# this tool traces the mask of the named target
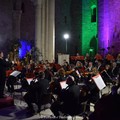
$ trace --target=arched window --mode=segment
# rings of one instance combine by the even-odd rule
[[[96,22],[96,11],[97,13],[96,9],[96,5],[92,5],[91,8],[91,22]]]

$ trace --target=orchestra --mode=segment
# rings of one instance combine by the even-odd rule
[[[40,87],[43,89],[52,96],[53,101],[52,99],[51,105],[51,109],[55,114],[56,116],[59,115],[58,112],[60,110],[55,107],[60,106],[62,112],[68,113],[73,115],[74,112],[71,113],[71,111],[69,107],[72,107],[77,114],[78,112],[78,108],[76,106],[75,109],[73,104],[77,104],[75,105],[81,107],[81,103],[87,101],[87,104],[90,105],[91,102],[95,104],[100,98],[99,93],[100,92],[95,83],[92,79],[92,77],[98,75],[96,74],[100,74],[106,84],[109,83],[119,83],[120,71],[119,64],[117,64],[118,59],[112,59],[114,58],[109,55],[107,55],[105,59],[99,54],[96,55],[92,61],[87,53],[85,57],[78,57],[77,55],[76,59],[73,59],[73,57],[71,57],[74,62],[69,63],[65,61],[63,65],[56,63],[55,62],[51,63],[47,60],[43,61],[44,60],[37,62],[36,64],[34,60],[29,60],[29,63],[24,63],[24,61],[22,61],[18,60],[15,64],[14,61],[6,72],[6,81],[7,89],[10,93],[14,92],[14,84],[19,76],[15,77],[14,77],[10,75],[12,72],[16,71],[20,71],[19,79],[23,86],[25,86],[24,84],[25,82],[26,85],[27,91],[24,97],[26,103],[28,104],[29,108],[33,110],[31,103],[34,102],[38,105],[38,111],[40,111],[40,108],[41,96],[36,96],[39,98],[36,98],[35,94],[32,92],[35,91],[39,95],[41,91],[40,88],[38,89],[38,84],[40,83],[40,79],[43,79],[43,78],[40,78],[41,73],[45,74],[44,75],[44,82],[40,84],[43,84],[46,80],[46,87],[44,88]],[[63,84],[67,86],[66,88],[62,89],[61,86],[61,82],[63,82]],[[31,79],[30,84],[27,85],[26,82],[21,81],[24,80],[29,81],[29,79]],[[68,101],[73,98],[73,100],[69,105]],[[88,107],[87,111],[90,111],[89,107]],[[57,99],[53,97],[56,95]],[[75,98],[77,99],[74,99],[74,95],[76,95]],[[106,58],[108,61],[110,62],[106,62]],[[37,87],[33,87],[34,85],[37,86]],[[31,99],[33,97],[36,99]],[[67,96],[69,97],[65,97],[65,95]],[[74,101],[78,101],[78,103],[76,102]],[[73,83],[68,83],[71,82]],[[62,107],[61,105],[62,102]],[[67,107],[68,109],[65,108]]]

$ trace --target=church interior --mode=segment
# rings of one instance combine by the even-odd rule
[[[0,119],[3,120],[45,120],[50,120],[54,119],[67,120],[120,120],[120,46],[120,4],[119,0],[0,0],[0,74]]]

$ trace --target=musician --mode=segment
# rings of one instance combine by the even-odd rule
[[[8,88],[8,92],[13,93],[14,91],[14,84],[20,79],[21,81],[22,77],[20,73],[19,75],[15,77],[16,76],[10,75],[7,77],[6,85]],[[16,65],[12,65],[14,66],[11,66],[11,73],[15,71],[16,71]]]
[[[22,67],[21,74],[21,78],[25,78],[26,76],[26,67],[24,63],[22,61],[21,66]]]
[[[103,59],[101,55],[98,53],[97,53],[94,58],[94,60],[98,60],[98,61]]]
[[[4,96],[4,91],[6,78],[6,70],[7,66],[8,66],[6,61],[3,59],[4,55],[2,51],[0,51],[0,98],[3,98]]]
[[[68,62],[66,61],[65,60],[62,66],[63,67],[65,71],[69,71],[70,70],[70,66]]]
[[[61,81],[65,81],[66,79],[65,71],[62,67],[61,69],[59,69],[52,83],[53,85],[54,83],[54,88],[52,88],[52,92],[57,95],[60,95],[61,94],[61,90],[60,83]]]
[[[84,78],[84,82],[87,86],[89,83],[90,78],[91,80],[91,74],[93,67],[93,62],[89,62],[88,65],[85,70],[84,75],[83,73]]]
[[[111,70],[111,68],[109,64],[107,64],[106,63],[105,68],[101,73],[101,75],[105,83],[112,83]]]
[[[88,67],[86,69],[87,72],[91,72],[93,67],[94,67],[93,64],[93,62],[89,62],[88,65]]]
[[[31,58],[30,63],[30,67],[33,72],[35,68],[35,64],[33,60]]]
[[[68,86],[68,87],[62,91],[61,90],[61,95],[59,101],[58,100],[54,102],[51,106],[51,111],[55,114],[53,115],[58,116],[60,115],[59,112],[60,111],[66,114],[68,114],[72,115],[76,114],[80,112],[80,108],[79,101],[80,101],[79,99],[80,91],[79,86],[74,83],[74,78],[70,76],[67,78],[66,84],[67,82]]]
[[[108,53],[105,58],[108,65],[109,64],[110,64],[111,61],[114,61],[114,57],[110,54]]]
[[[101,72],[104,70],[104,65],[103,67],[102,62],[103,61],[99,60],[97,66],[98,71]]]
[[[99,72],[96,67],[93,67],[91,74],[91,79],[89,81],[88,85],[90,92],[90,99],[89,97],[90,102],[95,103],[99,98],[99,90],[96,85],[94,81],[92,80],[92,76],[93,77],[99,74]]]
[[[44,102],[42,100],[44,95],[47,94],[48,94],[48,90],[49,84],[48,80],[45,79],[45,75],[44,72],[40,72],[39,74],[36,74],[35,79],[32,80],[34,81],[31,81],[28,92],[25,94],[24,98],[26,103],[27,103],[29,111],[31,112],[29,113],[34,113],[35,111],[33,108],[32,102],[33,103],[35,103],[38,107],[38,113],[40,111],[42,102]]]
[[[120,53],[117,55],[116,62],[119,68],[120,66]]]
[[[84,67],[82,62],[78,61],[77,61],[75,66],[75,70],[76,68],[79,72],[83,72],[85,69],[85,67]]]
[[[116,62],[113,62],[112,64],[111,73],[111,77],[114,79],[118,77],[119,75],[119,67],[118,67]]]
[[[46,79],[50,82],[51,81],[54,74],[54,73],[51,66],[49,65],[51,64],[46,64],[45,66],[46,68],[44,72],[45,74],[45,79]]]
[[[32,69],[30,64],[29,63],[26,67],[25,73],[26,72],[25,76],[28,78],[33,78],[34,76],[34,69]]]
[[[90,56],[87,52],[84,59],[84,60],[88,62],[91,60]]]

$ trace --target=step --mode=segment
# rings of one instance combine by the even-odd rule
[[[8,96],[4,98],[0,98],[0,108],[11,107],[9,106],[14,106],[14,99],[10,96]]]

